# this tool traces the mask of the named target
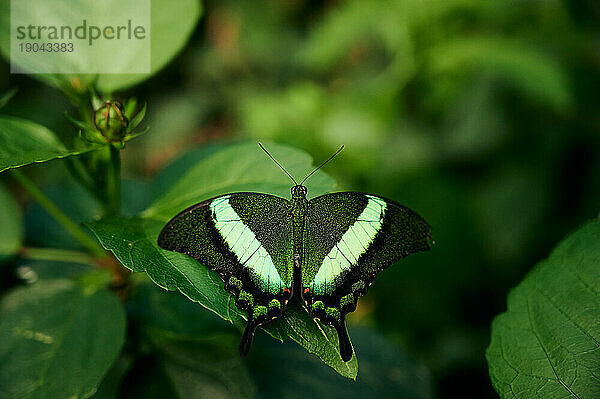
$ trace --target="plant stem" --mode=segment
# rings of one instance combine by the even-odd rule
[[[91,265],[96,265],[93,258],[87,253],[78,251],[50,248],[36,248],[26,247],[21,250],[21,256],[27,259],[47,261],[55,261],[75,263]]]
[[[120,215],[121,180],[121,169],[120,150],[109,144],[110,153],[110,157],[108,169],[107,183],[107,199],[109,207],[108,208],[113,216],[117,216]]]
[[[35,198],[38,202],[50,215],[87,249],[95,256],[102,257],[106,256],[106,252],[83,230],[57,207],[35,184],[20,171],[13,168],[12,173],[15,178],[25,189],[31,196]]]
[[[93,196],[99,201],[102,202],[102,198],[100,194],[96,191],[93,180],[92,180],[79,159],[73,157],[69,157],[64,160],[67,169],[77,182],[78,182]]]

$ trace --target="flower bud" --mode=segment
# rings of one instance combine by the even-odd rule
[[[104,137],[108,141],[114,143],[121,142],[125,135],[129,122],[125,114],[123,106],[119,102],[107,100],[95,111],[94,118],[95,127]]]

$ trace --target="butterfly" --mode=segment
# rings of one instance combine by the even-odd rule
[[[391,200],[379,196],[356,192],[340,192],[330,193],[308,200],[305,181],[342,150],[343,146],[298,184],[279,162],[259,143],[260,148],[293,180],[290,200],[267,194],[252,192],[240,192],[218,196],[189,207],[171,219],[159,233],[158,244],[161,248],[186,254],[215,271],[224,282],[226,290],[235,296],[237,308],[247,311],[247,322],[239,347],[242,358],[248,354],[256,328],[281,316],[291,298],[296,297],[302,300],[310,316],[334,327],[338,333],[340,356],[345,361],[349,361],[353,353],[344,317],[356,309],[358,299],[365,294],[379,272],[411,253],[428,250],[431,242],[430,227],[426,221],[412,210]]]

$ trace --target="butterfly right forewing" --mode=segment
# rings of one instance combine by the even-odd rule
[[[346,361],[353,355],[345,325],[345,315],[355,310],[358,298],[366,293],[378,272],[388,267],[408,254],[429,249],[430,235],[430,227],[420,216],[413,211],[392,201],[374,195],[352,192],[342,192],[323,195],[309,201],[304,240],[304,247],[302,275],[303,297],[311,315],[335,327],[339,336],[341,356]]]

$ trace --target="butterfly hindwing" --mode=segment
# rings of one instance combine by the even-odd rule
[[[395,202],[372,195],[352,192],[330,193],[309,201],[305,229],[303,250],[302,275],[303,297],[312,316],[318,318],[335,327],[340,338],[340,351],[343,359],[348,360],[352,355],[352,350],[346,329],[344,319],[346,314],[355,310],[359,296],[364,295],[378,272],[388,267],[401,258],[412,253],[429,249],[430,227],[421,217],[411,210]]]
[[[236,306],[248,311],[248,323],[240,347],[242,355],[247,354],[256,327],[281,315],[291,294],[293,267],[292,221],[289,201],[275,196],[256,193],[235,193],[214,198],[195,205],[183,211],[168,222],[159,235],[158,243],[161,248],[187,254],[218,273],[225,283],[225,288],[236,297]]]

